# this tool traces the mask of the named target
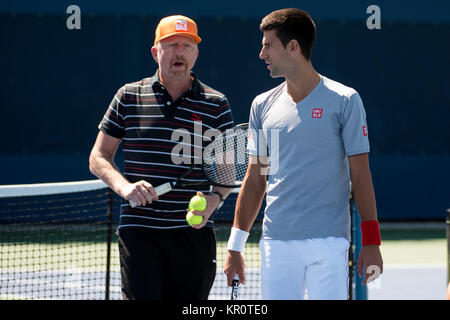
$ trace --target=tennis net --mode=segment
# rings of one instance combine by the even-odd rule
[[[120,214],[120,198],[115,194],[100,180],[90,180],[77,182],[0,186],[0,299],[59,299],[79,300],[122,299],[121,288],[120,267],[116,231]],[[231,290],[227,285],[223,269],[227,252],[226,245],[233,220],[237,191],[235,190],[214,217],[217,243],[217,271],[215,281],[209,296],[210,300],[230,300]],[[261,298],[259,269],[260,259],[258,244],[261,233],[262,208],[252,229],[244,251],[246,266],[246,284],[239,288],[239,299],[252,300]],[[349,263],[350,277],[349,298],[359,298],[352,293],[359,293],[353,264],[358,249],[353,244],[349,251]],[[354,205],[350,199],[353,210],[353,216],[357,216]],[[357,230],[357,222],[352,229]]]
[[[91,299],[121,299],[121,290],[119,256],[115,231],[119,221],[120,209],[120,198],[99,180],[77,182],[0,186],[0,299],[74,299],[78,300]],[[237,194],[233,193],[216,215],[217,259],[217,275],[209,299],[229,299],[231,292],[226,283],[223,267],[226,254],[226,245],[234,213],[234,205]],[[241,287],[240,299],[259,299],[259,251],[257,247],[261,225],[256,223],[245,252],[248,269],[247,284]]]
[[[113,224],[112,193],[101,181],[95,180],[82,182],[4,186],[0,187],[0,299],[100,299],[109,298],[109,291],[105,290],[111,280],[111,241]]]

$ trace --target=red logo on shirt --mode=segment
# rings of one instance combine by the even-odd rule
[[[322,108],[313,108],[312,114],[312,118],[322,118],[322,114],[323,110]]]
[[[362,127],[363,135],[366,136],[368,135],[367,128],[368,127],[364,126]]]
[[[191,115],[191,120],[195,121],[199,121],[201,120],[199,115],[198,115],[194,113]]]

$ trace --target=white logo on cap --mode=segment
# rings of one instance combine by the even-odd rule
[[[175,30],[178,31],[187,31],[187,21],[185,20],[176,20],[175,23]]]

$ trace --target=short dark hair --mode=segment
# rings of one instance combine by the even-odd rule
[[[316,28],[314,22],[308,13],[302,10],[294,8],[289,8],[277,10],[272,12],[262,19],[260,26],[262,32],[271,30],[275,30],[277,36],[285,47],[287,46],[288,42],[294,39],[297,40],[301,48],[301,51],[306,60],[310,60],[311,56],[312,48],[314,44],[316,36]]]

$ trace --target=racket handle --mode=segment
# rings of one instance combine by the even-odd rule
[[[239,278],[238,274],[235,274],[234,278],[232,282],[232,289],[231,296],[231,300],[237,300],[238,290],[239,282]]]
[[[173,186],[172,183],[168,182],[156,187],[153,188],[158,196],[162,195],[171,191]]]
[[[171,191],[172,189],[172,184],[169,182],[168,182],[154,188],[155,191],[158,196],[162,195]],[[132,208],[134,208],[138,205],[137,204],[134,200],[130,199],[129,202],[129,203]]]
[[[129,203],[132,208],[134,208],[138,205],[137,204],[133,199],[132,201],[130,198]]]

